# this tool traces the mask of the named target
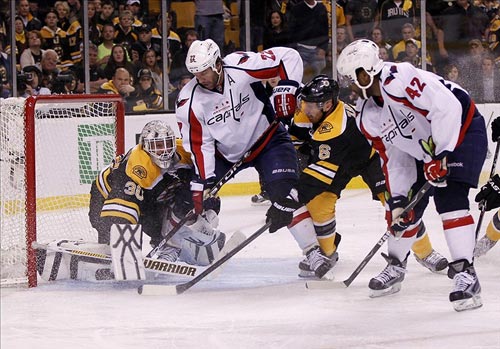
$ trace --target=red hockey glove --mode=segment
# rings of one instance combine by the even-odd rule
[[[446,177],[448,173],[447,164],[447,160],[445,156],[441,159],[434,159],[429,162],[424,163],[424,173],[425,177],[433,186],[440,187],[446,187]]]
[[[390,215],[386,215],[387,222],[393,232],[401,232],[407,229],[415,220],[415,214],[413,209],[403,215],[404,208],[408,205],[408,198],[401,196],[397,196],[389,199],[388,203],[390,210]]]
[[[209,191],[215,184],[215,178],[213,177],[206,180],[191,180],[191,189],[193,205],[195,213],[199,215],[203,212],[204,209],[212,209],[218,213],[220,210],[220,198],[216,197],[212,197],[208,196]]]
[[[289,124],[293,117],[295,113],[297,107],[297,103],[296,98],[299,85],[296,81],[290,80],[280,80],[277,86],[273,88],[273,98],[276,117],[285,123]]]

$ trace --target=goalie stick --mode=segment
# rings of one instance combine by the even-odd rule
[[[143,285],[138,288],[138,293],[146,295],[169,295],[182,294],[196,284],[204,279],[210,274],[217,270],[223,264],[249,244],[268,229],[272,223],[268,222],[254,233],[225,255],[212,264],[199,275],[188,282],[176,285]],[[149,291],[154,288],[154,293]]]
[[[239,168],[244,162],[253,152],[268,136],[272,135],[279,125],[279,122],[276,118],[266,129],[259,137],[246,153],[235,163],[233,165],[217,183],[212,187],[206,197],[214,197],[219,191],[235,174]],[[159,244],[160,250],[177,232],[183,225],[191,219],[195,218],[196,214],[193,209],[187,213],[165,236],[163,240]]]
[[[146,271],[159,274],[184,277],[189,278],[193,278],[199,275],[209,267],[194,265],[178,261],[172,262],[154,258],[144,257],[143,261]],[[66,253],[75,256],[80,257],[82,261],[98,262],[107,263],[111,263],[112,259],[111,255],[100,253],[59,246],[43,244],[34,241],[31,246],[35,249],[42,249],[54,252]],[[239,231],[235,231],[226,243],[219,254],[219,258],[224,255],[245,240],[245,235]]]
[[[381,247],[389,237],[391,233],[388,229],[377,242],[357,267],[348,278],[340,282],[315,280],[306,282],[306,288],[311,289],[324,289],[349,287],[350,285],[361,272],[372,258],[375,254]],[[411,200],[401,213],[400,216],[405,214],[412,210],[425,195],[432,186],[430,182],[426,182]]]

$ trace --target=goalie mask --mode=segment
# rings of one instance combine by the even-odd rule
[[[379,57],[379,47],[372,41],[365,39],[361,39],[353,42],[344,48],[340,54],[337,63],[337,69],[340,75],[344,76],[352,83],[356,84],[361,89],[364,99],[367,99],[366,90],[373,84],[374,78],[383,68],[384,62]],[[357,79],[357,74],[358,69],[363,69],[370,77],[370,81],[366,86],[362,86]]]
[[[142,146],[143,150],[147,152],[151,157],[154,163],[161,168],[165,169],[169,167],[172,159],[176,151],[176,139],[173,130],[165,123],[159,120],[155,120],[147,123],[144,127],[141,133],[139,142]]]
[[[221,73],[217,71],[216,65],[217,61],[221,58],[220,49],[214,41],[210,39],[202,40],[198,40],[194,41],[189,48],[185,61],[186,67],[190,73],[194,74],[202,72],[208,68],[210,68],[219,75]]]

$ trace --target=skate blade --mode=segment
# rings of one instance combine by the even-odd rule
[[[319,278],[315,275],[316,274],[312,271],[299,270],[298,278],[299,277],[305,279],[313,279],[319,280]]]
[[[480,307],[483,306],[481,296],[477,295],[470,298],[461,300],[453,301],[452,303],[455,311],[459,312],[469,310],[475,309]]]
[[[401,283],[397,283],[388,288],[380,290],[374,290],[370,289],[369,297],[372,298],[376,298],[380,297],[385,296],[399,292],[401,289]]]

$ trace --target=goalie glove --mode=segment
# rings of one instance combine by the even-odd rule
[[[296,189],[292,189],[287,197],[278,200],[273,202],[271,206],[268,210],[266,214],[266,223],[270,222],[269,232],[273,233],[283,227],[288,226],[292,222],[293,218],[293,212],[297,209],[303,205],[298,201],[298,193]]]
[[[488,211],[494,208],[500,207],[500,178],[498,174],[489,179],[489,181],[485,185],[481,187],[480,192],[475,196],[475,201],[479,203],[480,210],[481,209],[483,204],[485,209],[487,211]]]
[[[290,80],[280,80],[277,86],[273,87],[273,99],[276,116],[279,120],[289,125],[294,116],[297,105],[297,92],[299,85],[296,81]]]
[[[387,222],[392,232],[401,232],[407,229],[414,222],[415,218],[415,214],[413,209],[403,215],[404,208],[408,205],[408,198],[403,196],[397,196],[389,199],[388,203],[390,210],[390,215],[386,215]]]

